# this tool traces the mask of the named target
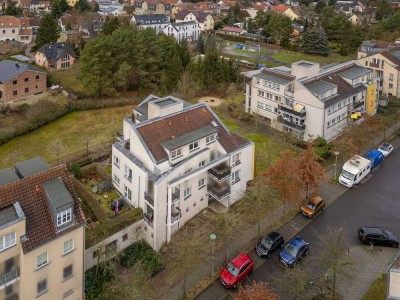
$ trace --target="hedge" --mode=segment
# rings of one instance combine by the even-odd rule
[[[87,299],[101,299],[101,295],[103,291],[105,283],[112,281],[115,277],[116,271],[115,273],[115,268],[111,263],[103,262],[98,265],[93,267],[89,269],[85,272],[85,291]],[[97,269],[97,274],[95,273]]]

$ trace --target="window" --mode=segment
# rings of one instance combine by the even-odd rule
[[[47,279],[45,279],[43,280],[39,282],[38,281],[37,288],[37,294],[39,295],[44,294],[47,290]]]
[[[14,232],[9,234],[2,236],[4,237],[0,237],[0,251],[4,250],[13,246],[16,244],[16,232]]]
[[[29,92],[29,88],[25,88],[25,93],[28,93]]]
[[[177,149],[176,149],[171,152],[171,157],[172,159],[178,157],[182,155],[182,153],[181,148]]]
[[[16,85],[17,84],[17,80],[14,80],[13,83],[13,85]]]
[[[72,264],[68,266],[63,269],[63,279],[66,280],[72,277],[73,275],[73,266]]]
[[[190,144],[189,145],[189,151],[191,151],[195,150],[199,148],[199,144],[197,140],[196,142],[194,142]]]
[[[116,156],[114,154],[114,165],[118,167],[119,169],[120,165],[120,159]]]
[[[394,80],[394,75],[395,74],[391,73],[389,75],[389,80],[392,81]]]
[[[63,253],[64,255],[74,250],[73,245],[73,239],[71,239],[65,242],[64,243],[64,249]]]
[[[389,89],[392,89],[393,88],[393,84],[391,83],[389,83]]]
[[[240,170],[238,170],[232,173],[232,184],[234,184],[240,181]]]
[[[185,189],[184,192],[184,200],[185,200],[191,196],[191,187],[189,187]]]
[[[116,185],[119,186],[120,182],[120,180],[118,176],[114,174],[113,180]]]
[[[199,180],[198,185],[198,189],[200,189],[204,187],[205,185],[205,178],[203,178]]]
[[[97,258],[98,257],[100,253],[99,254],[99,250],[95,250],[94,252],[93,250],[93,259]]]
[[[256,78],[256,84],[260,84],[260,78]]]
[[[215,139],[216,135],[211,135],[207,137],[206,138],[206,144],[213,143],[211,142],[215,141]]]
[[[125,175],[124,175],[126,179],[128,179],[131,183],[132,177],[132,171],[129,167],[125,165],[124,167],[125,171]]]
[[[36,75],[36,76],[37,81],[40,77],[39,75]]]
[[[258,96],[265,97],[265,95],[264,91],[258,90]]]
[[[123,235],[122,239],[123,241],[127,241],[128,239],[128,234],[127,233]]]
[[[258,101],[257,104],[257,108],[259,108],[264,109],[264,104],[263,103]]]
[[[37,269],[38,269],[48,264],[48,253],[46,252],[38,256],[37,257],[37,263],[36,265]]]
[[[12,33],[15,33],[15,29],[12,29]]]
[[[206,161],[207,160],[204,160],[199,163],[199,167],[200,167],[204,165],[205,165]]]
[[[240,164],[240,160],[241,154],[240,152],[235,154],[232,157],[232,166],[235,166]]]
[[[63,69],[68,68],[70,67],[69,56],[68,54],[64,55],[63,55],[61,59],[61,68]]]
[[[27,82],[29,81],[29,78],[25,78],[24,81]]]
[[[126,186],[125,187],[124,192],[124,196],[129,200],[131,201],[132,199],[132,193],[130,189]]]
[[[64,299],[71,295],[72,293],[73,295],[73,289],[68,290],[67,292],[63,293],[63,299]]]
[[[57,227],[64,225],[66,223],[70,222],[72,218],[72,209],[70,208],[62,212],[57,214]]]
[[[13,96],[16,96],[18,94],[17,90],[14,90],[13,92]]]

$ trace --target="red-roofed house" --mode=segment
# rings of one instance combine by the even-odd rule
[[[241,34],[246,33],[246,30],[243,29],[238,27],[224,26],[220,31],[221,33],[229,35],[238,36],[243,35]]]
[[[300,18],[300,13],[296,10],[288,6],[284,5],[277,5],[272,7],[272,11],[282,15],[284,15],[288,17],[293,20]]]
[[[227,207],[239,200],[246,190],[247,182],[253,179],[254,157],[254,143],[230,131],[206,103],[191,104],[181,99],[170,96],[162,98],[150,95],[133,110],[134,117],[125,117],[123,127],[123,137],[113,145],[112,153],[113,161],[112,174],[114,187],[134,206],[143,208],[146,225],[143,236],[154,249],[159,250],[165,242],[169,242],[173,233],[177,231],[188,221],[207,207],[211,201],[216,201]]]
[[[215,29],[214,28],[214,20],[213,16],[209,13],[201,11],[195,11],[181,10],[181,11],[177,13],[175,17],[176,23],[194,21],[200,25],[201,32],[202,31],[206,31]]]

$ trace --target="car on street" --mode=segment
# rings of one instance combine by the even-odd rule
[[[304,239],[299,236],[295,236],[297,237],[292,238],[282,251],[281,251],[279,255],[279,259],[284,265],[289,267],[293,267],[302,259],[309,253],[309,245]]]
[[[302,210],[303,215],[309,218],[314,218],[322,212],[325,208],[325,203],[323,199],[319,196],[314,196],[316,197],[311,198],[306,204],[301,207],[301,212]]]
[[[399,246],[399,242],[398,239],[393,233],[378,227],[362,227],[358,229],[358,236],[361,242],[364,244],[374,245],[389,246],[397,248]]]
[[[284,244],[284,238],[277,232],[271,232],[259,240],[255,248],[255,250],[258,256],[263,257],[269,258],[273,252],[277,249],[282,247]]]
[[[386,157],[392,153],[394,148],[393,147],[391,144],[387,143],[384,143],[380,145],[378,149],[382,154]]]
[[[221,270],[220,275],[220,280],[223,286],[229,289],[235,288],[238,284],[244,280],[252,271],[254,267],[254,263],[252,259],[245,253],[241,253],[240,255],[235,258],[225,267]]]

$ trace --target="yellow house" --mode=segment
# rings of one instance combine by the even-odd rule
[[[378,91],[384,95],[400,97],[400,86],[399,82],[400,76],[400,47],[388,47],[388,48],[375,51],[358,51],[358,62],[363,65],[374,71],[375,76],[379,78]]]
[[[206,31],[213,30],[214,28],[214,19],[211,14],[206,12],[200,11],[192,11],[190,12],[186,10],[181,10],[181,11],[177,13],[175,17],[176,21],[176,23],[194,21],[199,24],[201,31]]]
[[[84,237],[84,215],[71,181],[69,173],[65,165],[52,168],[39,157],[17,164],[14,169],[7,169],[0,171],[0,299],[19,299],[23,300],[38,299],[69,299],[79,300],[84,299],[83,277]]]
[[[292,20],[298,19],[300,17],[300,13],[288,6],[284,5],[277,5],[272,7],[272,11],[277,13],[280,14],[284,15],[288,17]]]

